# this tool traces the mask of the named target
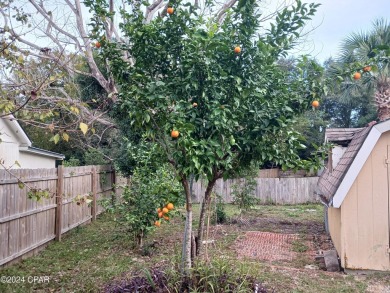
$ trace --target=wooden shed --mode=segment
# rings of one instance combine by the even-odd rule
[[[390,203],[389,198],[390,194],[390,120],[379,123],[371,123],[368,127],[357,129],[327,129],[326,134],[326,140],[332,142],[335,146],[332,151],[327,168],[319,179],[317,192],[323,202],[327,207],[327,213],[328,229],[341,261],[341,265],[344,269],[357,270],[371,270],[390,271],[390,252],[389,248],[390,242]]]

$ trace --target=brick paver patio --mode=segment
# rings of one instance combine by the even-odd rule
[[[295,240],[299,240],[299,236],[296,234],[283,234],[267,232],[251,231],[246,232],[245,236],[236,243],[236,248],[238,256],[242,258],[245,257],[269,261],[291,261],[297,257],[297,253],[292,250],[292,244]]]

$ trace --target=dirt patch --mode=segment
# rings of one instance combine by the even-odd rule
[[[255,228],[260,231],[267,231],[271,232],[292,234],[299,233],[321,234],[325,233],[323,223],[321,223],[314,221],[284,220],[276,218],[264,218],[261,217],[257,218],[233,218],[231,221],[232,224],[236,224],[240,227],[244,228],[248,226],[252,229]]]

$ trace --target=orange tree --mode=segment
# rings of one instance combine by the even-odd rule
[[[316,10],[317,4],[303,4],[299,1],[279,13],[264,35],[259,33],[261,28],[255,0],[240,0],[228,11],[222,22],[206,17],[205,9],[175,0],[169,3],[174,9],[172,14],[163,13],[149,23],[143,22],[141,2],[132,2],[131,14],[122,10],[125,21],[121,26],[126,43],[106,39],[101,45],[101,57],[109,62],[112,73],[119,86],[118,111],[126,114],[128,121],[125,125],[127,132],[130,128],[135,133],[141,133],[157,144],[166,161],[174,168],[177,178],[184,188],[186,200],[186,227],[183,243],[184,272],[188,274],[191,264],[192,204],[188,179],[191,175],[207,177],[208,184],[204,195],[198,230],[197,253],[201,253],[202,235],[204,224],[205,209],[210,202],[211,192],[217,179],[226,178],[254,163],[259,164],[271,161],[288,168],[295,168],[300,162],[297,152],[302,146],[298,134],[290,129],[297,114],[312,106],[312,93],[302,91],[299,80],[289,81],[276,63],[294,44],[304,23]],[[110,17],[104,0],[86,1],[95,13],[93,17],[94,38],[99,38],[102,19]],[[211,2],[206,1],[206,8],[213,8]]]

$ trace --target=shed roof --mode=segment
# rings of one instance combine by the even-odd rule
[[[339,187],[358,152],[362,146],[367,136],[370,131],[372,126],[368,126],[368,127],[356,129],[352,129],[349,131],[345,131],[344,132],[345,128],[338,132],[333,129],[331,138],[335,139],[339,139],[343,141],[350,140],[350,142],[345,152],[334,170],[327,169],[320,177],[318,183],[319,190],[319,194],[325,199],[327,203],[330,203],[334,195]],[[338,140],[336,140],[328,140],[334,142]]]
[[[369,126],[357,132],[355,132],[349,145],[346,151],[340,160],[340,162],[333,171],[327,170],[322,174],[319,180],[317,192],[320,196],[328,205],[336,208],[340,207],[364,165],[378,141],[383,133],[390,131],[390,119],[376,124],[376,122],[370,123]]]

